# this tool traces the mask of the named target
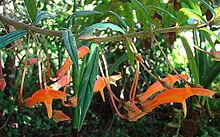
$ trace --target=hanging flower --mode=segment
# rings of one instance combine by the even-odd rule
[[[98,92],[99,91],[104,102],[105,102],[104,92],[103,91],[106,85],[104,78],[102,78],[102,77],[98,75],[97,78],[96,82],[95,80],[94,88],[94,92]],[[107,82],[109,82],[109,84],[113,84],[113,85],[117,86],[116,83],[116,81],[122,78],[122,76],[120,75],[113,75],[111,76],[110,76],[107,78]]]
[[[56,90],[53,89],[47,86],[45,89],[42,89],[35,92],[34,93],[31,97],[27,98],[24,102],[25,105],[30,107],[35,105],[35,104],[39,102],[43,102],[45,104],[47,111],[48,117],[51,118],[52,116],[52,100],[55,99],[64,99],[67,95],[66,93]]]

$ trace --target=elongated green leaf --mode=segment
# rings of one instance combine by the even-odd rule
[[[27,34],[28,34],[28,31],[26,30],[18,30],[7,34],[3,36],[0,36],[0,49],[1,49],[8,45],[8,44],[13,42],[23,37]]]
[[[84,11],[78,11],[74,13],[73,14],[70,18],[67,24],[68,28],[71,28],[73,23],[73,20],[78,17],[80,17],[92,15],[98,14],[102,14],[104,13],[97,11],[93,11],[88,10]]]
[[[141,11],[145,16],[144,17],[148,24],[151,25],[152,23],[153,22],[149,12],[148,11],[142,3],[137,0],[131,0],[132,4],[139,10],[141,10]]]
[[[213,66],[211,67],[210,68],[206,73],[205,77],[203,81],[202,85],[207,88],[215,79],[220,73],[220,62],[215,62]]]
[[[36,1],[34,0],[24,0],[25,5],[27,9],[29,15],[33,23],[34,22],[35,22],[36,17],[37,13]]]
[[[92,11],[88,10],[86,11],[79,11],[75,12],[72,16],[72,18],[76,18],[79,17],[92,15],[97,14],[102,14],[102,12],[98,11]]]
[[[199,5],[198,0],[188,0],[188,1],[193,9],[195,11],[200,15],[202,15],[202,12]]]
[[[193,10],[188,8],[181,8],[180,11],[181,11],[190,18],[193,18],[197,20],[202,22],[207,23],[207,21],[203,18],[204,17]]]
[[[210,11],[213,15],[214,16],[216,16],[216,12],[215,11],[211,6],[212,5],[210,5],[204,0],[200,0],[200,2],[204,4]]]
[[[130,28],[128,26],[121,17],[122,16],[120,16],[116,13],[112,11],[109,11],[109,13],[110,13],[116,17],[126,31],[127,30]]]
[[[113,31],[117,31],[122,33],[125,34],[125,31],[123,29],[116,25],[109,23],[97,23],[92,25],[88,27],[87,27],[81,32],[77,38],[78,38],[83,35],[86,34],[90,34],[97,29],[98,30],[105,30],[109,28],[113,30]]]
[[[78,100],[79,116],[78,130],[82,129],[81,128],[89,107],[93,96],[93,90],[95,81],[98,74],[98,63],[99,59],[98,56],[97,45],[96,44],[92,44],[89,59],[88,57],[87,63],[86,70],[83,76],[83,78],[81,82],[78,96]]]
[[[55,18],[55,16],[54,16],[49,13],[45,11],[38,11],[37,14],[35,22],[35,24],[39,24],[40,21],[44,19],[53,18]]]
[[[176,17],[172,14],[166,10],[156,6],[152,5],[148,5],[147,7],[149,8],[153,8],[163,12],[167,14],[175,21],[176,21]]]
[[[62,35],[64,39],[64,43],[67,50],[71,58],[74,63],[73,63],[76,69],[79,70],[78,63],[78,50],[76,44],[75,38],[71,31],[67,30],[64,30],[62,33]]]
[[[204,28],[199,29],[203,31],[204,31],[215,37],[217,41],[218,40],[220,43],[220,38],[217,36],[219,35],[217,35],[212,31],[210,29]]]
[[[184,47],[187,54],[187,57],[189,62],[189,66],[194,78],[196,84],[199,84],[199,77],[198,68],[196,63],[195,58],[193,55],[193,53],[185,37],[181,36],[181,39]]]

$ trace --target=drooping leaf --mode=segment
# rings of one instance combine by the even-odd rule
[[[68,30],[64,30],[63,32],[62,30],[62,35],[64,39],[64,43],[67,50],[70,56],[72,61],[73,61],[74,67],[78,70],[79,70],[78,63],[78,50],[76,44],[75,38],[72,32]]]
[[[77,38],[78,38],[83,35],[88,34],[90,34],[97,29],[98,30],[102,31],[103,30],[107,30],[108,28],[114,30],[112,31],[117,31],[122,33],[125,34],[125,31],[123,29],[116,25],[109,23],[97,23],[92,25],[88,27],[87,27],[79,34]]]
[[[0,49],[1,49],[8,45],[8,44],[13,42],[23,37],[27,34],[28,34],[28,31],[26,30],[18,30],[7,34],[3,36],[0,36]]]
[[[148,25],[151,25],[152,23],[153,22],[149,12],[148,11],[142,3],[137,0],[133,0],[131,1],[134,6],[139,10],[143,13],[141,14],[144,14],[144,19],[147,21]]]
[[[93,90],[95,81],[98,74],[98,60],[99,62],[97,46],[96,44],[92,44],[91,47],[90,55],[87,61],[86,70],[84,74],[83,75],[82,80],[80,83],[78,97],[78,106],[77,106],[79,110],[78,113],[79,118],[78,119],[78,130],[82,129],[81,128],[89,107],[93,96]]]
[[[200,15],[202,15],[202,12],[199,5],[198,0],[188,0],[189,4],[190,4],[194,11]]]
[[[116,13],[112,11],[109,11],[109,13],[110,13],[116,17],[123,27],[124,29],[128,31],[129,27],[128,26],[122,18],[121,16],[120,16]]]
[[[188,16],[183,13],[184,12],[179,11],[177,12],[176,13],[177,18],[176,21],[179,25],[180,24],[185,23],[187,21],[188,17]]]
[[[200,2],[206,6],[210,11],[213,15],[214,16],[216,16],[216,12],[215,11],[212,7],[212,6],[208,4],[205,0],[200,0]]]
[[[193,10],[188,8],[181,8],[180,11],[181,11],[190,18],[192,18],[205,23],[208,22],[203,18],[204,17]]]
[[[99,11],[95,11],[87,10],[85,11],[78,11],[74,13],[73,14],[70,18],[67,25],[69,29],[70,27],[71,29],[73,22],[73,20],[78,17],[82,17],[92,15],[99,14],[103,14],[103,13]]]
[[[50,18],[54,19],[56,17],[46,11],[38,11],[37,14],[35,22],[35,24],[39,24],[39,23],[41,20]]]
[[[25,5],[27,9],[29,15],[33,23],[34,21],[35,23],[36,15],[37,17],[37,12],[36,1],[34,0],[24,0]]]
[[[220,41],[220,40],[219,36],[215,34],[212,30],[205,28],[203,28],[199,29],[208,33],[216,38],[216,41],[217,39],[219,43]]]
[[[189,63],[189,66],[194,78],[196,84],[199,84],[199,73],[195,58],[191,49],[188,43],[186,38],[182,36],[181,35],[181,39],[186,52]]]
[[[167,14],[175,21],[176,21],[176,17],[171,13],[164,9],[160,7],[152,5],[148,5],[147,7],[151,8],[156,9]]]

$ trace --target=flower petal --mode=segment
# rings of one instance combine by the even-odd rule
[[[72,77],[68,75],[65,75],[61,77],[58,81],[53,84],[52,84],[49,86],[53,88],[51,89],[57,90],[63,87],[64,86],[68,85],[70,82],[71,80],[72,82]]]
[[[146,101],[149,97],[158,92],[161,90],[165,90],[166,88],[158,81],[156,82],[149,87],[148,90],[143,93],[142,93],[138,95],[137,94],[137,98],[140,103]],[[174,75],[168,74],[168,76],[166,78],[162,79],[162,81],[167,82],[171,85],[172,85],[177,81],[180,79],[178,75]],[[180,74],[181,77],[185,79],[189,78],[188,77],[188,75],[184,74]]]
[[[57,78],[58,77],[61,77],[66,74],[66,72],[71,68],[69,67],[73,64],[72,60],[68,57],[67,57],[63,65],[56,73]]]
[[[63,113],[61,110],[54,110],[53,117],[52,117],[55,122],[57,123],[61,121],[67,121],[71,120],[71,118]]]
[[[82,58],[91,51],[90,50],[87,46],[86,46],[82,46],[78,48],[78,58]]]
[[[69,98],[68,102],[72,107],[76,107],[78,102],[78,95],[76,95],[74,96],[70,98]]]
[[[47,111],[48,118],[51,118],[52,116],[52,99],[47,99],[44,103],[46,107]]]

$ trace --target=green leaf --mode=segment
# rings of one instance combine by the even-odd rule
[[[120,16],[116,13],[112,11],[109,11],[109,13],[110,13],[116,17],[123,27],[124,29],[128,31],[129,29],[128,25],[127,25],[123,19],[120,17],[122,16]]]
[[[78,17],[80,17],[92,15],[98,14],[102,14],[104,13],[97,11],[93,11],[88,10],[84,11],[78,11],[74,13],[73,14],[70,18],[67,24],[68,28],[71,28],[73,23],[73,20]]]
[[[64,43],[67,50],[71,58],[74,63],[73,63],[77,71],[78,69],[79,71],[78,62],[78,50],[76,44],[75,38],[72,32],[68,30],[64,30],[63,32],[62,30],[62,35],[64,39]]]
[[[208,4],[205,0],[200,0],[200,2],[204,4],[210,11],[213,15],[215,17],[216,16],[216,12],[215,11],[212,7],[212,6]]]
[[[23,37],[27,34],[28,34],[28,31],[26,30],[18,30],[7,34],[3,36],[0,36],[0,49],[1,49],[8,45],[8,44],[13,42]]]
[[[41,20],[50,18],[54,19],[56,17],[52,15],[46,11],[38,11],[37,14],[35,22],[35,24],[39,24],[39,23]]]
[[[179,25],[186,22],[188,20],[188,16],[183,13],[184,12],[179,11],[177,12],[176,13],[177,18],[176,21]]]
[[[172,14],[166,10],[156,6],[152,5],[149,5],[146,7],[156,9],[167,14],[175,21],[176,21],[176,17]]]
[[[189,3],[194,10],[194,11],[200,15],[202,15],[202,12],[198,3],[198,0],[188,0]]]
[[[193,18],[197,20],[202,22],[207,23],[207,22],[203,17],[203,16],[199,14],[195,11],[191,9],[187,8],[181,8],[180,11],[181,11],[190,18]]]
[[[37,13],[36,1],[34,0],[24,0],[25,5],[27,9],[29,15],[33,23],[34,22],[35,22],[36,17]]]
[[[220,73],[220,62],[215,62],[213,66],[211,67],[210,68],[206,73],[206,74],[203,81],[202,85],[207,88],[208,86],[209,88],[209,86],[215,79]]]
[[[145,15],[144,18],[146,20],[149,26],[150,25],[151,25],[153,21],[152,20],[150,14],[143,4],[137,0],[131,0],[132,4],[133,5]]]
[[[81,36],[86,34],[90,34],[97,29],[98,30],[102,31],[103,30],[107,30],[109,28],[113,30],[113,31],[117,31],[122,33],[125,34],[125,31],[123,29],[116,25],[109,23],[97,23],[92,25],[88,27],[87,27],[81,32],[77,38],[79,38]]]
[[[111,66],[110,65],[109,71],[109,75],[110,75],[117,69],[115,68],[119,68],[117,67],[122,64],[122,62],[126,61],[127,59],[128,61],[128,57],[127,53],[125,53],[119,58],[118,58],[116,62]]]
[[[188,43],[186,38],[182,36],[181,35],[181,39],[184,47],[187,54],[187,57],[189,62],[189,66],[194,78],[195,83],[198,84],[199,84],[199,77],[198,68],[196,63],[195,58],[193,55],[193,53],[191,49],[189,44]]]
[[[203,31],[204,31],[215,37],[217,41],[218,40],[220,43],[220,38],[217,36],[219,35],[217,35],[212,31],[210,29],[204,28],[199,29]]]
[[[87,61],[87,64],[85,73],[83,74],[83,78],[80,85],[79,89],[78,100],[79,116],[78,131],[80,130],[83,124],[83,122],[87,113],[87,112],[92,100],[93,94],[94,82],[95,84],[96,77],[98,74],[98,68],[99,56],[96,44],[92,44],[91,47],[90,55]]]

